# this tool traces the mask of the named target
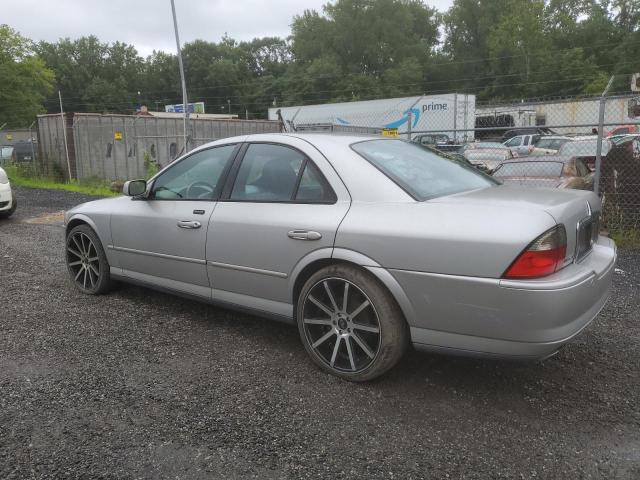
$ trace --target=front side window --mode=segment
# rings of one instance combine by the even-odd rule
[[[465,164],[451,160],[413,144],[400,140],[384,140],[369,140],[353,144],[351,148],[372,164],[414,198],[420,200],[424,200],[465,191],[495,186],[497,182],[492,178]]]
[[[284,146],[269,144],[252,144],[248,148],[243,159],[234,184],[230,199],[238,201],[259,201],[276,202],[291,201],[298,182],[298,175],[305,160],[305,156],[296,150]]]
[[[212,200],[217,198],[221,187],[221,177],[231,157],[236,145],[227,145],[197,152],[180,161],[164,172],[154,181],[151,198],[159,200]]]

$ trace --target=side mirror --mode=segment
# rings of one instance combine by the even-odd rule
[[[147,184],[146,180],[133,180],[129,181],[126,181],[123,186],[123,193],[128,196],[136,197],[142,195],[146,192]]]

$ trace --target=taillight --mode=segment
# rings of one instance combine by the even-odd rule
[[[565,259],[567,246],[565,229],[563,225],[559,225],[546,232],[535,240],[520,254],[503,275],[503,278],[519,279],[530,278],[537,278],[552,274],[562,268]]]

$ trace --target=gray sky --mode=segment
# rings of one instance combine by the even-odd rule
[[[55,41],[62,37],[76,38],[85,35],[95,34],[102,41],[112,42],[118,40],[135,45],[141,55],[146,56],[154,50],[175,51],[175,41],[173,35],[170,5],[170,0],[18,0],[5,2],[2,8],[0,23],[7,23],[23,35],[36,40]],[[234,39],[244,40],[265,36],[287,36],[290,31],[289,26],[294,15],[302,13],[306,8],[319,10],[328,0],[175,0],[182,43],[198,38],[216,42],[226,33]],[[424,2],[441,10],[447,9],[453,0],[426,0]]]

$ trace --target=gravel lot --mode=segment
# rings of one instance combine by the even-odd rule
[[[104,297],[83,296],[71,286],[63,261],[63,226],[25,223],[27,218],[68,208],[89,198],[83,195],[41,190],[18,189],[19,208],[14,218],[0,222],[0,478],[263,478],[454,478],[640,478],[640,254],[621,252],[612,298],[595,323],[572,344],[544,363],[485,361],[410,353],[398,368],[377,382],[361,385],[344,382],[319,371],[306,356],[295,328],[127,285]]]

